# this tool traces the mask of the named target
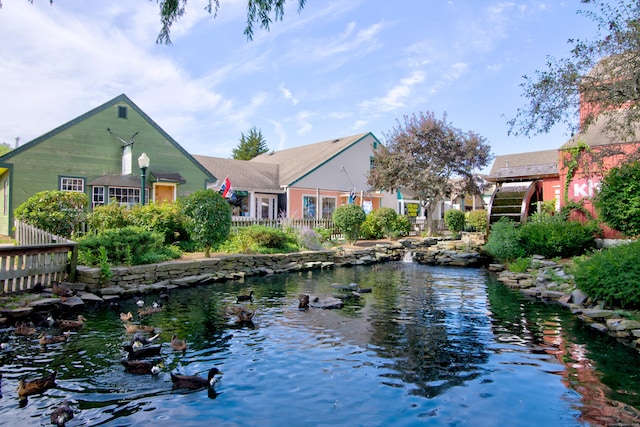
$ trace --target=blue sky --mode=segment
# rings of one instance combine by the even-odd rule
[[[125,92],[133,101],[190,153],[229,158],[241,135],[255,125],[262,132],[270,149],[277,150],[369,131],[381,140],[405,115],[427,110],[446,117],[454,126],[465,131],[472,130],[487,139],[495,155],[557,148],[569,138],[564,127],[558,127],[548,134],[530,138],[509,136],[506,121],[525,103],[520,86],[522,76],[544,68],[548,56],[564,57],[570,49],[567,39],[594,36],[594,24],[578,12],[580,0],[448,0],[307,0],[307,6],[298,14],[296,0],[287,7],[283,21],[274,22],[269,32],[256,28],[253,42],[247,40],[243,33],[246,17],[246,0],[222,0],[217,19],[203,11],[206,0],[189,0],[187,13],[172,30],[172,46],[154,44],[160,27],[156,1],[138,0],[56,0],[51,7],[48,0],[2,0],[0,22],[0,141],[14,145],[17,135],[23,144]]]

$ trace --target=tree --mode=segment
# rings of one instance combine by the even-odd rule
[[[525,107],[517,110],[515,117],[509,120],[510,134],[522,134],[527,136],[546,133],[557,124],[565,124],[570,132],[583,131],[600,115],[608,132],[623,138],[633,136],[637,128],[635,124],[640,120],[640,109],[627,108],[640,100],[640,3],[635,0],[581,0],[583,4],[591,5],[595,10],[578,10],[579,14],[585,15],[597,24],[597,36],[591,40],[570,39],[568,43],[573,45],[569,57],[560,59],[548,57],[547,70],[535,72],[535,77],[523,76],[524,81],[521,85],[529,104]],[[576,119],[581,112],[580,124]]]
[[[332,218],[335,225],[337,227],[342,231],[349,242],[354,243],[357,241],[360,227],[367,217],[364,211],[360,206],[353,204],[347,204],[339,207],[333,212]]]
[[[404,116],[404,124],[399,124],[385,135],[387,142],[374,153],[374,166],[368,176],[368,184],[379,190],[393,191],[400,188],[407,188],[416,194],[426,212],[428,233],[433,233],[432,216],[438,204],[445,198],[456,192],[460,194],[479,194],[482,185],[480,179],[473,171],[487,166],[493,157],[490,152],[490,146],[485,143],[485,139],[470,131],[464,132],[452,126],[447,120],[445,114],[442,119],[437,119],[432,112],[422,113],[418,115]]]
[[[257,130],[255,126],[249,130],[248,137],[243,133],[241,133],[240,141],[238,146],[232,150],[232,158],[238,160],[250,160],[259,155],[269,151],[264,138],[260,130]]]
[[[287,0],[248,0],[247,5],[247,23],[244,32],[248,40],[253,40],[253,26],[259,24],[261,28],[269,30],[270,25],[273,21],[282,20],[284,13],[284,7]],[[170,31],[173,24],[184,15],[186,7],[187,0],[157,0],[160,8],[161,24],[161,29],[156,41],[159,44],[171,44],[170,35]],[[220,6],[220,0],[208,0],[205,9],[216,18]],[[306,0],[298,0],[298,13],[304,8]]]
[[[626,163],[611,169],[601,182],[601,186],[595,197],[594,203],[598,211],[598,216],[604,223],[628,236],[632,237],[640,235],[640,162],[635,161]]]
[[[16,219],[23,221],[33,226],[49,232],[66,238],[70,238],[77,227],[84,218],[85,210],[88,204],[88,198],[86,193],[54,190],[56,191],[42,191],[35,194],[19,206],[15,211],[15,215]]]
[[[227,239],[229,235],[231,227],[231,219],[232,209],[228,202],[220,194],[210,189],[197,191],[181,200],[181,211],[185,215],[187,224],[191,238],[204,247],[205,257],[209,257],[211,248],[216,247]]]

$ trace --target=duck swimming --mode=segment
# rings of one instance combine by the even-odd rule
[[[129,321],[133,319],[133,316],[131,312],[130,311],[127,313],[120,313],[120,319],[123,321]]]
[[[254,292],[252,289],[249,294],[250,295],[238,295],[237,298],[237,303],[249,301],[253,301],[253,296]]]
[[[158,375],[161,371],[162,363],[155,364],[155,365],[151,362],[144,360],[122,360],[121,362],[125,368],[125,371],[133,374],[137,374],[142,375],[149,374]]]
[[[128,323],[124,325],[126,332],[130,334],[134,334],[138,332],[143,332],[154,333],[156,329],[152,326],[143,325],[135,324],[130,324]]]
[[[19,380],[17,391],[20,398],[26,397],[30,395],[42,393],[48,389],[56,386],[55,379],[58,371],[54,371],[53,373],[46,377],[35,379],[27,382],[24,378]]]
[[[66,422],[74,418],[74,413],[66,400],[65,400],[51,413],[50,418],[51,424],[59,426],[65,426]]]
[[[15,333],[16,335],[25,336],[29,336],[33,335],[36,331],[35,327],[30,323],[28,324],[21,322],[16,324],[15,329]]]
[[[63,319],[57,320],[57,322],[59,326],[62,331],[75,330],[79,329],[83,327],[84,323],[87,319],[83,316],[82,315],[78,315],[77,320],[65,320]]]
[[[178,339],[176,335],[174,334],[171,339],[170,345],[173,350],[180,351],[186,351],[187,347],[187,345],[185,340]]]
[[[173,385],[173,389],[188,389],[195,390],[203,388],[210,388],[216,383],[215,375],[223,373],[214,367],[209,370],[207,379],[201,377],[196,375],[180,375],[171,373],[171,378]]]
[[[67,341],[69,336],[70,336],[71,331],[67,331],[62,334],[63,335],[46,337],[44,333],[41,335],[39,341],[40,345],[45,346],[49,344],[53,344]]]
[[[254,317],[255,313],[246,309],[244,306],[238,305],[239,306],[227,307],[226,311],[228,315],[233,315],[237,316],[238,320],[242,322],[252,322],[252,318]]]

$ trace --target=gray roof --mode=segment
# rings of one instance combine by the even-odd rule
[[[279,172],[279,166],[276,164],[271,164],[257,163],[248,161],[198,155],[192,156],[211,173],[215,175],[218,179],[218,183],[220,186],[227,175],[230,179],[232,187],[236,190],[253,191],[271,193],[283,193],[284,190],[280,187],[278,178]]]
[[[635,131],[635,136],[629,138],[625,141],[621,141],[619,136],[606,131],[606,128],[609,120],[616,120],[617,115],[610,116],[600,115],[591,125],[587,127],[586,131],[576,134],[560,147],[560,150],[564,150],[574,146],[581,142],[591,147],[640,141],[640,124],[637,125]]]
[[[252,164],[261,163],[265,163],[275,165],[279,165],[279,182],[281,186],[290,186],[300,179],[366,136],[371,133],[363,133],[354,135],[310,144],[283,150],[266,153],[249,160]]]
[[[486,178],[487,181],[505,181],[519,179],[532,179],[553,176],[558,176],[558,159],[559,155],[558,150],[548,150],[496,156],[491,170],[489,174]]]
[[[140,188],[141,184],[141,177],[137,175],[108,174],[97,178],[89,183],[90,186],[102,186],[115,187]],[[149,182],[145,183],[145,187],[149,188],[151,187]]]

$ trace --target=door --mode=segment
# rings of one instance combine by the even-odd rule
[[[153,199],[155,203],[159,204],[167,202],[175,202],[176,184],[159,184],[155,183],[154,186],[154,197]]]

